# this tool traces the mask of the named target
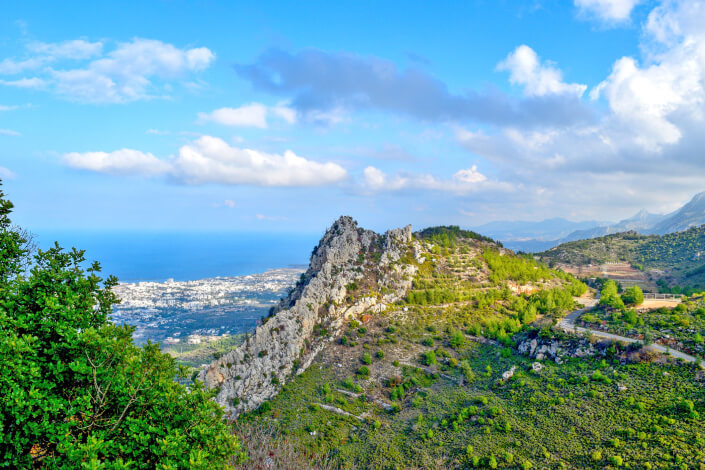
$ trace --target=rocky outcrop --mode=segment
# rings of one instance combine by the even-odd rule
[[[216,401],[234,414],[253,409],[274,396],[285,382],[295,374],[303,372],[323,348],[338,336],[346,318],[383,311],[387,305],[402,298],[410,287],[416,268],[414,264],[397,262],[404,256],[412,256],[416,248],[410,226],[389,231],[383,235],[359,228],[351,217],[341,217],[327,231],[311,255],[310,266],[287,297],[281,300],[272,313],[241,346],[210,364],[198,377],[210,388],[219,388]]]
[[[574,337],[569,339],[545,339],[538,337],[533,338],[526,338],[518,344],[517,348],[520,353],[527,355],[540,361],[548,359],[552,360],[559,364],[566,358],[571,357],[583,357],[596,355],[601,352],[591,343],[583,338]]]

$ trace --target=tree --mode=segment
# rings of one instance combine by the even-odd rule
[[[189,390],[174,379],[186,379],[187,371],[154,344],[148,343],[139,348],[132,341],[133,327],[113,325],[108,318],[113,305],[118,301],[111,289],[118,282],[112,275],[104,280],[99,277],[100,267],[97,262],[84,270],[84,251],[64,251],[57,245],[30,258],[20,231],[9,224],[12,205],[0,190],[0,371],[0,467],[23,468],[40,465],[51,468],[198,468],[225,468],[231,459],[241,457],[239,442],[222,418],[223,410],[210,399],[214,395],[197,382]]]
[[[642,304],[644,300],[644,296],[642,291],[638,285],[634,285],[634,286],[627,288],[621,296],[622,300],[625,305],[633,306]]]
[[[612,280],[607,280],[604,284],[600,294],[600,305],[603,305],[615,308],[622,309],[624,308],[624,303],[620,297],[618,293],[618,286],[616,282]]]

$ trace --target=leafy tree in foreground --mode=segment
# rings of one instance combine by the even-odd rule
[[[151,343],[139,347],[132,343],[132,327],[113,325],[107,318],[117,300],[110,288],[118,282],[112,275],[104,281],[97,275],[101,268],[95,263],[85,271],[80,265],[85,261],[82,250],[63,251],[58,245],[31,258],[21,231],[11,225],[9,216],[13,207],[0,190],[0,372],[0,468],[26,468],[30,467],[107,469],[134,468],[222,468],[241,457],[239,442],[222,419],[223,411],[210,399],[213,395],[197,383],[189,390],[174,380],[185,377],[185,369]]]

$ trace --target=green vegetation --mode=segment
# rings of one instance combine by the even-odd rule
[[[636,285],[627,288],[621,296],[621,299],[625,305],[630,306],[634,306],[641,305],[644,300],[644,296],[642,291],[640,287]]]
[[[0,191],[0,371],[0,466],[6,468],[44,467],[49,468],[225,468],[232,459],[240,460],[239,442],[222,419],[223,411],[210,399],[212,395],[196,383],[188,390],[174,379],[186,379],[187,371],[149,342],[140,348],[132,343],[132,327],[111,325],[108,316],[116,299],[111,290],[118,280],[111,276],[104,280],[99,277],[100,267],[96,262],[84,270],[84,253],[78,250],[64,251],[58,245],[32,256],[26,235],[11,225],[9,216],[13,207]]]
[[[638,338],[648,343],[655,342],[705,359],[705,302],[701,294],[687,299],[682,303],[672,308],[662,307],[654,310],[638,312],[633,309],[621,308],[598,308],[583,315],[580,320],[583,325],[593,329],[601,327],[607,331],[624,336]]]
[[[705,395],[692,367],[680,366],[667,367],[646,363],[620,364],[619,358],[572,360],[562,365],[552,364],[539,373],[531,373],[530,359],[512,354],[508,357],[498,356],[496,347],[474,343],[461,354],[462,361],[474,370],[491,372],[479,374],[472,382],[459,386],[457,380],[463,376],[460,369],[441,365],[442,375],[404,366],[401,375],[382,386],[361,382],[365,393],[355,400],[336,391],[321,391],[319,383],[336,383],[336,368],[317,364],[288,385],[272,402],[271,411],[261,416],[247,415],[242,420],[269,423],[310,453],[330,456],[344,468],[348,465],[358,468],[518,468],[603,468],[617,463],[632,468],[699,468],[705,457],[705,436],[700,418],[705,410]],[[386,394],[394,406],[389,412],[366,397]],[[310,404],[331,403],[354,416],[343,416]],[[513,377],[505,382],[497,380],[501,373],[513,366],[518,367]],[[370,415],[363,423],[354,417],[365,413]],[[625,387],[621,392],[616,383]]]
[[[662,235],[641,235],[633,231],[584,240],[565,243],[540,254],[540,258],[551,265],[558,263],[576,265],[599,264],[609,262],[627,262],[642,270],[658,269],[666,272],[663,282],[665,287],[676,285],[684,287],[705,287],[705,260],[701,259],[700,254],[705,251],[705,226],[691,228],[685,231]]]
[[[458,226],[450,225],[452,226],[440,226],[427,228],[417,233],[417,237],[428,240],[447,248],[455,247],[457,239],[477,240],[492,243],[498,246],[502,246],[500,243],[490,238],[472,231],[460,229]]]

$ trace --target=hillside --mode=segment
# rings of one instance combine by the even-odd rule
[[[661,235],[641,235],[633,231],[584,240],[565,243],[537,255],[537,257],[550,265],[561,265],[575,266],[598,265],[608,263],[625,262],[648,274],[654,281],[661,280],[671,285],[692,286],[705,286],[705,260],[702,256],[705,251],[705,225],[683,231]]]
[[[574,296],[585,293],[585,286],[569,275],[515,254],[478,234],[453,227],[437,227],[413,233],[409,227],[381,235],[359,228],[351,218],[341,218],[328,230],[312,254],[311,265],[292,292],[241,347],[213,362],[201,376],[218,391],[218,401],[237,416],[237,431],[254,459],[250,468],[396,468],[588,468],[602,468],[620,460],[638,466],[648,462],[678,461],[691,466],[703,460],[700,421],[677,412],[680,401],[689,399],[703,409],[702,375],[692,368],[675,365],[631,349],[568,336],[550,328],[555,321],[577,305]],[[298,455],[298,465],[291,464],[290,455]],[[266,447],[260,441],[264,431]]]

